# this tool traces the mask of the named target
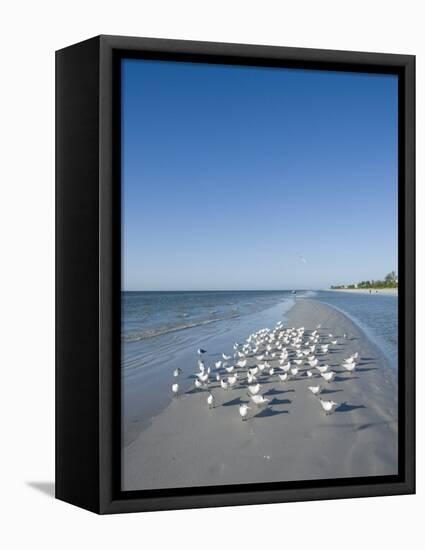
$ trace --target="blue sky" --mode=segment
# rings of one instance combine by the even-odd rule
[[[241,67],[141,60],[124,60],[122,84],[123,286],[124,290],[161,290],[326,288],[330,285],[382,277],[397,266],[397,80],[396,76],[270,68]]]

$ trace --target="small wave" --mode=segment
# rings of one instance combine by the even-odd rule
[[[302,298],[309,298],[313,297],[317,295],[317,291],[313,290],[305,290],[307,291],[297,292],[297,297]]]
[[[190,323],[178,325],[170,326],[164,326],[157,329],[152,329],[141,332],[128,334],[123,334],[121,337],[124,342],[129,343],[145,340],[171,333],[185,330],[225,320],[232,319],[238,317],[237,315],[233,315],[228,317],[222,318],[209,319],[201,321]]]

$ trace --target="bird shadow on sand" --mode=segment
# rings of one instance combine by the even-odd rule
[[[335,410],[336,413],[345,412],[350,412],[354,410],[367,408],[363,405],[351,405],[347,403],[343,403],[339,405]]]
[[[289,399],[283,399],[273,398],[270,402],[271,405],[276,405],[291,404],[292,401]]]
[[[341,382],[346,382],[352,380],[356,380],[360,378],[356,376],[343,377],[339,376],[335,376],[334,380],[333,381],[338,383]]]
[[[208,391],[206,388],[196,388],[196,387],[184,392],[184,394],[188,395],[195,394],[199,393],[200,394],[204,393]]]
[[[276,410],[269,407],[264,409],[263,409],[258,413],[252,416],[252,418],[263,418],[270,417],[282,414],[289,414],[289,411],[285,410]]]
[[[366,368],[356,368],[356,371],[359,372],[366,372],[375,370],[379,370],[378,369],[377,367],[368,367]]]
[[[341,389],[328,389],[324,388],[320,393],[323,395],[335,393],[344,391]]]
[[[226,407],[229,406],[234,406],[248,403],[248,400],[243,400],[239,397],[238,397],[226,402],[221,403],[223,404],[221,405]]]
[[[286,391],[284,390],[277,390],[274,388],[272,388],[268,390],[263,394],[266,395],[278,395],[286,393]],[[288,389],[287,391],[289,391]]]

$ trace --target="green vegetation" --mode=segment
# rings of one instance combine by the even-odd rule
[[[342,285],[331,285],[330,289],[375,289],[394,288],[398,288],[398,278],[395,271],[391,271],[391,272],[387,274],[383,280],[372,280],[362,281],[356,284]]]

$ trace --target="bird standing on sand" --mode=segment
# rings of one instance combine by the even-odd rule
[[[356,367],[356,363],[354,362],[350,363],[343,363],[342,367],[350,373],[353,373]]]
[[[248,386],[248,389],[251,395],[257,395],[259,392],[261,388],[260,384],[255,384],[257,385],[252,385]]]
[[[269,399],[265,398],[261,395],[257,395],[250,395],[249,396],[256,406],[264,406],[268,404],[269,403]]]
[[[222,389],[227,390],[228,390],[229,386],[228,382],[227,382],[223,379],[221,379],[220,382]]]
[[[230,387],[234,386],[236,384],[237,380],[237,374],[228,377],[228,383]]]
[[[197,351],[198,355],[201,356],[206,353],[206,350],[205,350],[201,348],[200,347]]]
[[[288,375],[289,377],[288,373],[284,373],[286,374],[278,374],[278,376],[281,381],[282,382],[286,382],[288,379]]]
[[[321,386],[319,385],[317,386],[309,386],[308,388],[311,392],[314,395],[318,395],[321,391]]]
[[[248,413],[248,411],[250,408],[245,404],[241,404],[239,408],[239,413],[242,419],[242,421],[245,421]]]
[[[215,407],[214,406],[215,399],[212,393],[210,392],[207,398],[207,402],[210,409]]]
[[[182,375],[182,369],[180,368],[178,368],[174,370],[173,375],[174,377],[178,377],[181,373]]]
[[[178,396],[179,386],[180,385],[176,383],[172,385],[172,392],[177,396]]]
[[[328,382],[328,383],[332,381],[335,375],[335,372],[331,371],[327,372],[325,372],[321,373],[321,376],[326,380],[324,381]]]
[[[256,376],[251,374],[248,371],[247,378],[248,384],[252,384],[252,383],[257,381],[257,377]]]
[[[329,367],[328,365],[324,365],[322,366],[317,366],[316,369],[322,374],[326,372],[327,370],[328,372]]]
[[[325,411],[326,415],[330,414],[335,408],[335,407],[339,404],[331,400],[329,401],[328,401],[320,399],[320,403],[322,407],[323,410]]]

